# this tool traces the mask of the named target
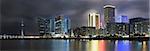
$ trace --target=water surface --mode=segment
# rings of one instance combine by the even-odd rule
[[[1,40],[1,51],[10,51],[8,50],[13,51],[149,51],[150,45],[150,41],[136,41],[120,40],[58,40],[52,39],[54,40],[50,39],[52,40]]]

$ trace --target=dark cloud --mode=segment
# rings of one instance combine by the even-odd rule
[[[1,25],[2,32],[8,32],[13,33],[11,32],[18,33],[19,33],[20,27],[19,28],[20,19],[23,18],[24,18],[25,23],[26,27],[26,34],[37,34],[37,30],[35,18],[38,16],[51,16],[64,15],[70,17],[71,21],[71,23],[72,27],[85,26],[87,25],[87,14],[88,14],[90,10],[94,10],[98,11],[101,15],[102,18],[103,16],[103,6],[106,4],[112,4],[116,6],[116,16],[125,15],[129,16],[129,18],[131,18],[139,16],[143,17],[148,18],[148,2],[149,4],[148,0],[0,0],[1,6],[1,17],[0,19],[2,19]]]

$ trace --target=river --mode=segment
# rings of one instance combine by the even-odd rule
[[[1,51],[149,51],[150,49],[150,41],[137,41],[121,40],[72,40],[74,39],[70,40],[65,40],[49,39],[42,39],[40,40],[0,40],[1,41],[0,43]]]

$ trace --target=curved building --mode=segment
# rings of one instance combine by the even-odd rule
[[[115,6],[111,5],[105,5],[104,8],[104,21],[105,25],[104,28],[105,28],[107,33],[114,34],[115,24],[114,26],[115,20]]]
[[[108,23],[114,23],[115,21],[115,6],[111,5],[105,5],[104,8],[104,17],[106,25]]]

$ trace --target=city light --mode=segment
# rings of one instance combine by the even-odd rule
[[[149,8],[149,0],[0,0],[0,47],[0,51],[150,51],[150,21]]]

